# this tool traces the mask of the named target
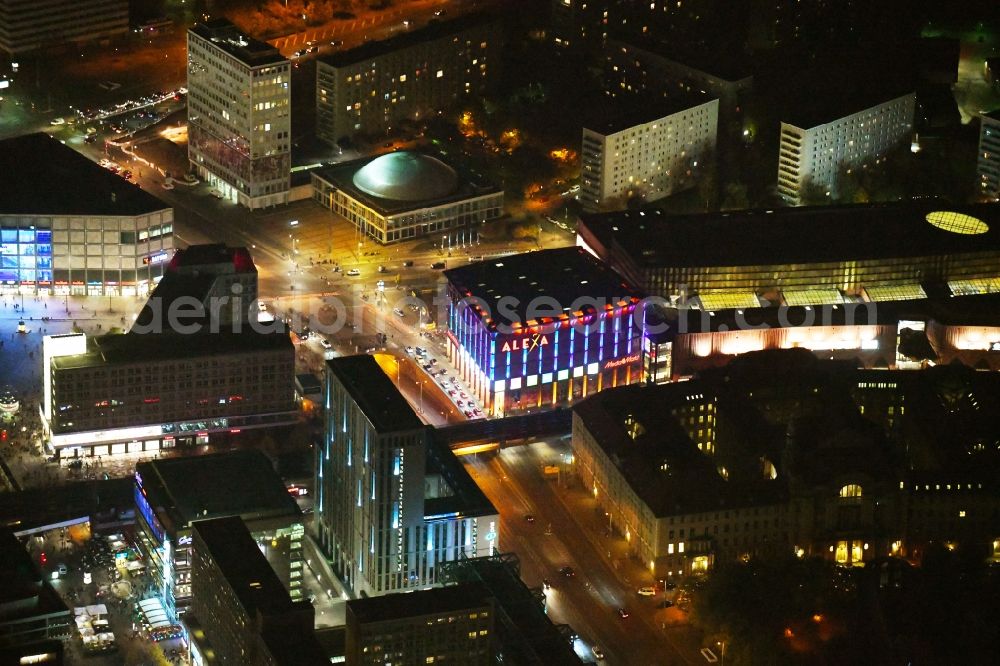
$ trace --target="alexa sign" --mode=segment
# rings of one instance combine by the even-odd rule
[[[540,334],[529,338],[516,339],[506,342],[502,345],[501,351],[506,352],[527,350],[530,351],[537,347],[549,345],[549,336]]]

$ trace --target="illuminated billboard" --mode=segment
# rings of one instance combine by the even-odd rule
[[[52,280],[52,243],[50,230],[23,229],[0,227],[0,284],[50,284]]]

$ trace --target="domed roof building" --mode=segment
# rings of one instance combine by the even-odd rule
[[[412,151],[398,151],[379,156],[357,171],[353,177],[353,183],[359,190],[375,197],[397,201],[419,201],[443,198],[455,192],[458,188],[458,176],[453,169],[436,158]]]
[[[315,170],[312,175],[314,198],[382,244],[389,244],[432,234],[437,236],[448,235],[453,244],[475,240],[480,224],[502,215],[503,192],[480,175],[466,170],[460,171],[440,158],[416,151],[403,150],[338,164]]]

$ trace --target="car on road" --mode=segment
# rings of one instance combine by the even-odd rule
[[[546,578],[542,580],[542,584],[544,590],[545,588],[546,590],[551,588],[551,582]]]
[[[446,262],[440,261],[431,264],[430,268],[434,270],[441,270],[445,268],[446,266]]]
[[[465,403],[464,404],[463,400],[460,399],[456,401],[457,406],[460,408],[462,408],[463,407]]]
[[[261,312],[265,312],[267,311],[267,307],[265,303],[266,302],[260,301],[258,299],[258,310]]]
[[[623,608],[618,608],[617,611],[618,616],[622,619],[626,619],[631,616],[630,615],[629,611],[627,609]]]
[[[446,11],[442,9],[441,9],[434,11],[434,16],[439,17],[446,15]]]
[[[453,389],[449,389],[447,392],[449,396],[454,397],[457,395],[457,391],[456,391]]]
[[[402,266],[408,268],[408,267],[412,267],[415,263],[411,260],[406,260],[402,262]]]
[[[337,47],[342,46],[343,44],[343,40],[333,40],[331,41],[330,42],[330,46]]]
[[[432,365],[432,366],[437,364],[437,359],[435,358],[430,358],[429,360],[429,364]]]
[[[595,645],[591,649],[593,655],[595,659],[600,660],[605,659],[605,654],[601,648]]]
[[[350,277],[355,277],[360,275],[360,270],[356,268],[354,268],[347,271],[346,275]]]
[[[325,338],[320,338],[320,345],[325,349],[331,349],[333,345]]]
[[[224,197],[222,193],[217,190],[211,190],[210,193],[212,197],[219,199],[223,199]]]
[[[474,418],[475,415],[472,409],[465,409],[463,413],[466,417],[470,419]]]
[[[387,270],[386,266],[382,265],[379,265],[377,270],[378,270],[379,273],[385,273],[388,271]]]
[[[566,577],[575,577],[575,570],[569,566],[565,566],[559,569],[559,573]]]
[[[656,596],[656,591],[654,587],[645,586],[647,587],[642,587],[637,590],[637,593],[641,596]]]
[[[69,571],[68,566],[64,563],[60,563],[57,567],[58,573],[62,576],[68,575]]]
[[[667,599],[660,601],[657,606],[657,608],[663,609],[672,607],[675,604],[670,600],[665,600]]]
[[[415,354],[415,349],[412,347],[407,346],[405,349],[406,354],[411,355]]]
[[[174,185],[170,182],[164,181],[162,184],[162,188],[166,190],[172,190],[174,189]]]
[[[426,349],[416,345],[415,350],[418,356],[422,356],[427,354]]]
[[[63,125],[66,124],[66,120],[62,117],[58,117],[50,121],[50,125],[55,126]]]
[[[90,144],[96,143],[97,139],[97,135],[95,134],[89,134],[84,138],[84,142]]]
[[[535,522],[535,517],[531,514],[526,514],[525,517],[526,522],[531,523]]]
[[[394,308],[393,312],[398,316],[398,317],[403,318],[405,317],[405,313],[399,308]]]

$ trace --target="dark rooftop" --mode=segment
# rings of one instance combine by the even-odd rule
[[[220,244],[192,245],[174,253],[163,275],[138,315],[132,328],[144,329],[156,322],[157,312],[163,322],[171,306],[182,298],[190,298],[202,303],[205,309],[204,317],[195,318],[185,315],[183,323],[203,322],[206,327],[212,321],[213,313],[209,295],[219,276],[238,274],[256,274],[257,270],[249,251],[244,247],[230,247]],[[250,294],[242,293],[242,317],[256,316],[256,305],[248,300]],[[185,305],[183,312],[189,312],[190,308]],[[223,308],[228,307],[228,303],[222,303]]]
[[[700,214],[672,215],[660,209],[581,215],[581,225],[607,248],[613,241],[640,266],[656,267],[735,266],[831,262],[835,261],[973,253],[1000,249],[1000,206],[995,204],[953,205],[935,198],[905,202],[856,205],[801,207]],[[955,212],[978,218],[989,226],[985,233],[964,234],[947,231],[927,222],[927,214],[938,211]]]
[[[196,272],[203,267],[215,272],[236,273],[256,273],[257,270],[249,250],[245,247],[229,247],[223,244],[200,244],[177,250],[171,259],[167,268],[168,272]]]
[[[290,352],[293,347],[291,340],[281,324],[273,324],[281,328],[272,332],[258,332],[252,329],[244,330],[238,333],[222,329],[217,333],[201,332],[189,335],[177,333],[147,333],[110,334],[87,339],[88,351],[83,354],[52,358],[52,368],[59,369],[91,367],[113,364],[131,364],[162,360],[228,356],[274,350],[285,350]],[[183,320],[186,325],[191,320]]]
[[[251,67],[256,67],[285,62],[289,62],[278,49],[267,43],[248,36],[226,18],[215,18],[195,24],[189,31],[202,38],[210,41],[219,48],[243,63]]]
[[[295,605],[285,588],[264,556],[243,520],[238,516],[194,521],[192,527],[232,589],[249,617],[253,618],[258,610],[263,615],[277,615],[295,610]],[[210,590],[213,594],[219,590]]]
[[[179,531],[193,521],[220,517],[239,516],[246,520],[261,518],[284,517],[301,520],[301,511],[265,455],[255,450],[239,450],[200,456],[169,458],[136,463],[136,479],[141,481],[149,502],[168,530]]]
[[[690,395],[707,393],[698,381],[653,386],[633,385],[602,392],[575,405],[574,412],[618,469],[628,484],[657,517],[700,512],[725,507],[735,507],[766,503],[781,491],[780,487],[760,481],[732,477],[727,481],[720,476],[711,457],[698,449],[672,412],[686,403]],[[640,434],[632,439],[626,422],[630,417],[640,425]]]
[[[658,98],[643,99],[640,104],[628,98],[607,111],[599,121],[585,123],[584,127],[603,135],[615,134],[640,124],[645,124],[711,102],[717,98],[706,95],[691,94],[673,96],[668,99]]]
[[[844,72],[838,70],[831,72],[824,71],[800,72],[797,80],[805,84],[798,86],[786,86],[785,91],[791,93],[781,99],[780,120],[801,129],[808,129],[822,125],[913,93],[915,89],[913,82],[900,82],[860,79],[850,74],[854,71]],[[853,83],[849,86],[830,87],[830,81],[849,80]]]
[[[0,171],[9,175],[0,180],[0,214],[133,216],[171,209],[170,205],[113,173],[47,134],[39,132],[0,141]]]
[[[543,664],[549,666],[577,665],[583,663],[573,649],[569,636],[556,626],[546,612],[542,603],[531,589],[526,586],[520,576],[520,562],[515,554],[502,554],[494,556],[473,558],[441,563],[441,579],[447,582],[475,582],[484,584],[494,598],[497,608],[495,630],[505,662],[516,664]]]
[[[493,329],[499,324],[523,323],[557,314],[552,311],[556,302],[564,313],[581,310],[580,299],[593,299],[610,303],[641,298],[641,294],[613,270],[580,247],[567,247],[495,258],[444,271],[452,287],[462,296],[481,300],[499,319],[487,319],[488,325]],[[505,303],[499,301],[504,297],[517,300],[510,304],[511,314],[517,317],[516,321],[508,321],[505,313],[499,311]],[[543,297],[552,303],[537,304],[534,300]]]
[[[465,466],[461,464],[446,442],[433,437],[428,440],[427,451],[427,473],[440,473],[453,494],[448,496],[424,499],[424,520],[432,520],[455,514],[462,516],[481,516],[498,514],[497,510],[470,475]]]
[[[49,616],[49,624],[55,626],[58,622],[55,616],[59,615],[63,616],[62,621],[67,625],[66,634],[70,634],[69,623],[69,610],[50,583],[44,578],[26,549],[10,529],[0,526],[0,609],[0,623],[15,623],[32,618]]]
[[[406,431],[420,429],[425,427],[408,403],[372,356],[365,354],[337,358],[327,361],[327,368],[346,389],[379,434],[397,431]]]
[[[622,36],[609,40],[608,48],[619,50],[623,47],[643,50],[659,57],[673,61],[725,81],[735,82],[752,76],[753,71],[748,59],[737,50],[721,48],[705,49],[697,51],[689,50],[677,50],[676,45],[650,36],[644,37],[634,36]]]
[[[489,589],[481,582],[468,582],[454,585],[406,593],[398,593],[347,601],[348,613],[362,624],[441,614],[468,609],[475,609],[492,605],[492,596]]]
[[[321,57],[320,61],[333,67],[343,67],[367,61],[418,44],[434,41],[477,26],[487,24],[498,19],[487,13],[471,13],[446,21],[432,21],[423,28],[407,31],[390,38],[378,41],[370,41],[358,47]]]

